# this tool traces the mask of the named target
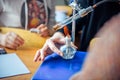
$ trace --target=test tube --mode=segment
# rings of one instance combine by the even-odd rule
[[[53,27],[53,28],[55,31],[60,29],[69,24],[75,19],[76,20],[79,18],[81,18],[85,16],[89,13],[93,11],[93,7],[91,6],[89,6],[89,7],[85,9],[81,9],[79,12],[72,16],[61,22],[54,26]],[[74,18],[74,19],[73,20],[73,18]]]

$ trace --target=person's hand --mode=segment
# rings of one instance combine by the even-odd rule
[[[24,41],[20,36],[13,32],[9,32],[5,34],[1,34],[0,37],[0,45],[1,45],[8,48],[12,49],[16,49],[20,46],[24,44]]]
[[[60,46],[64,44],[65,42],[63,34],[62,34],[58,32],[54,34],[50,39],[46,40],[46,42],[42,48],[36,52],[36,54],[34,58],[35,63],[37,61],[41,61],[39,60],[43,61],[46,56],[52,54],[54,52],[62,56],[63,53],[59,50]]]
[[[60,55],[61,56],[63,56],[63,53],[59,50],[61,46],[63,46],[65,43],[65,38],[63,34],[59,32],[56,32],[52,37],[47,40],[46,41],[46,42],[42,48],[36,52],[36,54],[34,58],[35,63],[37,61],[43,61],[46,56],[52,54],[54,52]],[[77,48],[72,42],[71,45],[75,48]]]
[[[43,24],[39,25],[37,28],[39,31],[40,29],[40,36],[45,37],[49,36],[50,34],[47,26]]]

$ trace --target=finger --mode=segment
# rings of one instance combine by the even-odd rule
[[[63,53],[55,46],[54,42],[50,39],[49,38],[48,44],[49,48],[54,52],[62,56],[63,56]]]
[[[41,61],[45,61],[44,60],[46,54],[43,49],[42,51],[41,49],[41,53],[39,61],[41,58]]]
[[[71,46],[77,49],[79,48],[72,42],[71,41]]]
[[[43,32],[47,32],[48,31],[48,27],[43,27],[45,28],[41,28],[40,31]]]
[[[19,37],[16,37],[14,41],[15,41],[15,44],[22,45],[24,44],[24,40],[18,36]]]
[[[48,55],[52,54],[53,52],[49,47],[48,43],[49,45],[49,40],[50,39],[46,40],[46,42],[41,50],[42,55],[44,54],[44,58],[45,57]],[[41,57],[42,57],[42,56],[41,56]]]
[[[23,44],[23,43],[20,42],[17,38],[18,37],[14,38],[12,35],[8,37],[7,42],[8,44],[16,48]]]
[[[40,29],[41,33],[46,33],[47,32],[48,33],[49,32],[47,27]]]
[[[34,61],[37,62],[37,61],[40,56],[40,50],[37,50],[36,55],[35,53]]]
[[[24,44],[24,39],[22,38],[18,35],[17,35],[16,39],[19,43],[20,41],[20,44]]]
[[[42,37],[46,37],[49,36],[49,32],[47,31],[45,32],[41,32],[40,36]]]
[[[17,44],[22,45],[24,43],[24,39],[23,39],[18,35],[15,33],[11,33],[12,39],[10,40],[16,41]]]
[[[43,24],[40,25],[36,28],[39,29],[39,30],[45,27],[47,27]]]
[[[40,61],[44,61],[45,57],[50,54],[47,54],[45,50],[44,49],[40,49],[40,57],[37,59]]]
[[[20,47],[18,46],[20,45],[16,44],[10,40],[8,39],[5,45],[7,47],[13,49],[17,49],[17,47]]]
[[[8,42],[7,41],[5,47],[12,49],[15,49],[16,51],[17,47],[13,45]]]

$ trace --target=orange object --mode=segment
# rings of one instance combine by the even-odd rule
[[[69,37],[70,37],[69,30],[67,26],[64,26],[64,29],[63,27],[65,35]]]
[[[34,18],[30,21],[29,26],[29,28],[37,28],[35,27],[39,25],[39,19],[38,18]]]

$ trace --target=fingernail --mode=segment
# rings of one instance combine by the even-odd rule
[[[60,55],[63,56],[63,53],[60,52]]]
[[[41,58],[42,63],[44,60],[44,58]]]

